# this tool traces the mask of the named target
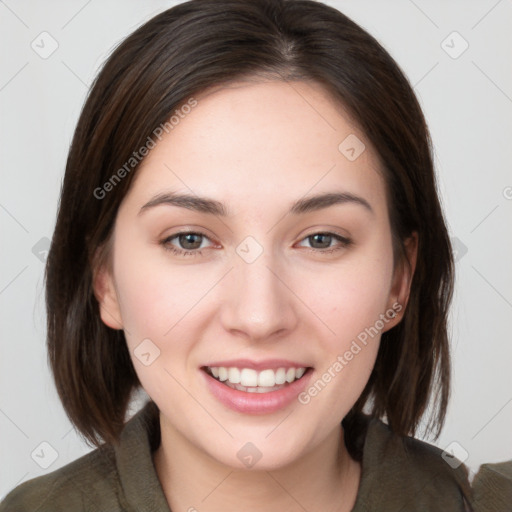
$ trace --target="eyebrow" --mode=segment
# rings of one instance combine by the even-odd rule
[[[139,215],[151,208],[162,205],[172,205],[202,213],[210,214],[216,216],[227,217],[232,215],[223,203],[210,198],[187,194],[179,194],[170,192],[156,195],[149,201],[142,206],[138,214]],[[356,204],[363,207],[372,214],[375,214],[369,202],[364,198],[348,192],[338,192],[336,193],[327,193],[319,194],[305,198],[301,198],[291,205],[288,213],[299,215],[327,208],[334,205],[349,204]]]

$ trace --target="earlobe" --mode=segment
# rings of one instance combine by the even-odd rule
[[[405,257],[407,259],[401,261],[395,270],[392,286],[390,292],[389,303],[389,307],[397,313],[393,319],[387,325],[386,330],[390,329],[399,323],[403,317],[409,298],[413,278],[416,267],[418,247],[418,236],[417,232],[413,232],[410,237],[404,241]]]
[[[123,329],[123,325],[121,317],[118,299],[113,279],[112,272],[103,266],[100,266],[93,274],[93,291],[99,305],[100,315],[104,324],[111,328],[116,330]]]

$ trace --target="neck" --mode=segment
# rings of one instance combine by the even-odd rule
[[[341,424],[315,449],[284,467],[272,470],[241,470],[220,463],[194,446],[177,431],[165,428],[160,414],[161,443],[154,455],[155,468],[171,510],[198,510],[202,512],[223,512],[227,510],[262,511],[272,511],[347,512],[351,511],[356,499],[361,473],[360,464],[352,459],[346,449]]]

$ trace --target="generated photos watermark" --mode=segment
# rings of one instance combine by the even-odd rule
[[[102,186],[94,189],[93,194],[96,199],[102,200],[143,160],[156,145],[156,138],[161,142],[164,133],[169,134],[192,110],[198,103],[196,99],[192,97],[178,109],[175,110],[173,115],[166,122],[159,125],[146,140],[143,146],[138,149],[138,151],[134,151],[128,160],[116,171],[112,175]]]
[[[312,398],[318,395],[362,350],[368,344],[369,338],[372,339],[379,334],[387,323],[396,316],[404,308],[400,303],[396,302],[386,312],[380,315],[378,320],[376,320],[372,326],[366,328],[357,335],[356,339],[352,340],[350,348],[341,355],[338,355],[337,358],[319,378],[309,388],[298,395],[298,400],[301,404],[306,405],[310,403]]]

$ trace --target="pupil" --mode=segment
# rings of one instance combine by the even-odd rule
[[[200,247],[201,243],[201,238],[200,238],[202,235],[191,233],[188,234],[180,235],[179,240],[183,248],[188,249],[196,249]],[[197,239],[194,243],[194,237],[198,237],[198,242]],[[186,244],[191,244],[192,246],[188,245]]]
[[[330,245],[331,239],[331,235],[321,234],[316,234],[311,237],[316,241],[319,241],[323,248],[329,247]]]

